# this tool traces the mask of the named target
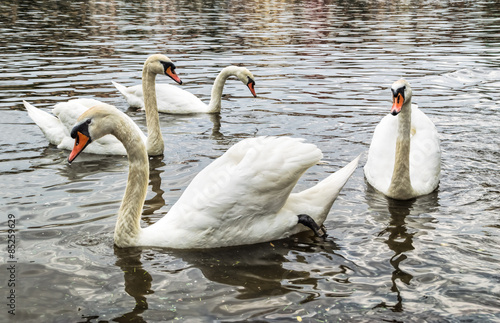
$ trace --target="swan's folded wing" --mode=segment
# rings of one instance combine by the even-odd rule
[[[166,217],[162,219],[182,216],[183,222],[195,230],[203,230],[203,228],[224,227],[245,227],[246,221],[255,221],[256,218],[275,215],[284,205],[293,188],[302,174],[321,159],[322,153],[315,145],[303,143],[303,140],[286,137],[259,137],[244,140],[235,145],[196,176]]]
[[[426,194],[433,191],[439,185],[441,164],[441,152],[438,132],[433,122],[419,109],[412,109],[412,132],[410,158],[410,177],[414,190],[421,194]]]
[[[364,172],[368,182],[378,190],[384,192],[389,188],[391,181],[394,168],[395,158],[395,152],[397,128],[398,127],[397,118],[391,115],[386,115],[375,128],[370,146],[366,163],[364,167]]]
[[[156,84],[156,91],[158,107],[158,111],[165,113],[181,114],[192,113],[202,113],[207,112],[208,106],[200,100],[200,99],[190,92],[170,84]]]

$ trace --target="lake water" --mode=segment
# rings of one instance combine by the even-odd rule
[[[0,150],[1,282],[0,322],[16,319],[23,322],[297,322],[500,322],[500,126],[500,5],[498,1],[196,1],[17,1],[0,1],[0,67]],[[140,82],[142,63],[152,53],[164,53],[174,61],[185,88],[208,103],[212,81],[223,67],[233,64],[247,67],[255,75],[257,99],[237,80],[227,80],[220,115],[160,116],[162,130],[166,143],[165,156],[150,159],[150,182],[142,225],[152,224],[167,213],[194,175],[238,141],[258,135],[292,135],[316,144],[324,152],[324,163],[309,169],[297,189],[307,188],[362,153],[360,165],[337,199],[325,224],[330,236],[326,242],[307,233],[289,239],[251,246],[190,252],[149,248],[115,249],[112,236],[129,166],[125,157],[82,154],[70,167],[66,161],[69,153],[50,145],[22,107],[23,99],[49,112],[53,104],[73,98],[97,98],[127,112],[145,131],[144,112],[132,110],[111,84],[111,80],[130,85]],[[437,192],[408,202],[390,200],[368,188],[362,170],[374,128],[391,107],[390,84],[404,76],[413,87],[413,99],[438,127],[442,149],[442,179]],[[8,247],[8,214],[15,218],[15,249]],[[14,294],[15,316],[8,313]],[[8,263],[10,249],[18,262]],[[174,83],[168,78],[157,77],[157,82]]]

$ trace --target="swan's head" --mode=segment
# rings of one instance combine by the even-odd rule
[[[240,79],[240,81],[247,85],[253,96],[255,97],[257,96],[255,90],[255,82],[253,74],[247,69],[243,67],[240,67],[240,71],[238,72],[236,76]]]
[[[405,102],[411,102],[412,91],[409,84],[406,80],[402,79],[393,83],[391,89],[393,97],[393,105],[391,110],[391,114],[395,116],[400,113],[403,106]]]
[[[75,139],[75,143],[73,149],[68,158],[68,162],[71,163],[93,140],[97,140],[105,135],[113,133],[113,129],[116,127],[117,121],[116,115],[122,113],[113,106],[104,103],[93,107],[84,112],[78,119],[71,132],[71,137]]]
[[[235,76],[243,83],[248,87],[254,97],[256,97],[257,96],[255,90],[255,82],[253,74],[246,68],[244,67],[230,66],[225,68],[229,73],[234,75]]]
[[[176,68],[172,61],[166,56],[161,54],[156,54],[150,56],[146,61],[144,65],[144,69],[154,73],[168,76],[172,79],[179,84],[183,84],[181,80],[178,76],[175,71]]]

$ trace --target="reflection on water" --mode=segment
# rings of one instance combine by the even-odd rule
[[[329,275],[345,275],[351,265],[335,252],[339,249],[332,240],[320,241],[313,237],[317,243],[309,245],[298,243],[298,239],[288,239],[264,244],[200,251],[172,251],[167,253],[160,249],[156,250],[168,259],[176,258],[174,267],[158,261],[162,256],[155,255],[150,259],[151,253],[140,248],[113,249],[117,258],[116,265],[124,272],[124,291],[135,300],[135,305],[127,312],[114,319],[119,322],[136,320],[140,322],[144,321],[141,314],[150,307],[148,302],[158,302],[158,298],[176,307],[186,306],[183,302],[195,307],[197,301],[214,307],[213,313],[224,317],[248,310],[257,312],[263,310],[253,308],[253,303],[247,306],[230,300],[222,301],[217,292],[212,295],[205,292],[195,295],[190,294],[182,286],[177,290],[174,283],[168,280],[182,279],[182,274],[193,270],[200,271],[203,276],[214,283],[235,287],[236,300],[246,300],[267,299],[271,297],[279,297],[298,290],[310,294],[302,302],[311,302],[319,296],[317,292],[312,292],[319,282],[309,271],[289,268],[285,265],[291,262],[290,249],[295,249],[305,255],[321,253],[328,256],[330,267],[337,269]],[[150,270],[158,273],[154,278],[144,267],[142,258],[146,262],[154,262]],[[182,319],[196,316],[196,312],[203,316],[203,309],[191,308],[192,313]],[[163,296],[162,284],[169,285],[168,295],[178,295],[174,297]],[[176,315],[161,314],[163,320],[175,319]],[[336,280],[343,285],[349,282],[341,277]],[[196,280],[187,280],[186,285],[196,284]],[[296,258],[295,260],[307,265],[307,260]],[[283,305],[289,304],[286,299],[282,299]],[[308,240],[310,236],[306,234],[303,239]],[[262,304],[263,309],[270,306]]]
[[[388,261],[393,268],[391,276],[391,284],[390,291],[396,295],[396,303],[391,305],[384,302],[379,303],[373,308],[387,308],[395,312],[400,312],[404,311],[403,304],[403,299],[398,283],[399,281],[407,286],[412,284],[413,275],[409,272],[405,270],[399,265],[405,261],[415,248],[414,245],[414,239],[419,236],[419,232],[426,230],[431,230],[434,228],[425,224],[434,221],[423,215],[431,213],[439,207],[438,200],[438,190],[419,198],[406,201],[395,200],[384,196],[374,190],[371,186],[367,185],[366,196],[367,202],[370,207],[382,217],[381,221],[386,223],[385,227],[377,236],[385,238],[384,242],[392,252],[392,254]],[[410,222],[406,217],[412,217]],[[391,217],[386,219],[387,215]]]
[[[0,145],[1,215],[14,214],[17,218],[18,287],[16,291],[18,317],[22,322],[115,321],[298,321],[390,321],[491,322],[500,320],[498,260],[500,256],[498,209],[499,185],[498,169],[500,80],[500,8],[497,1],[368,1],[206,1],[202,0],[84,1],[21,0],[0,2],[1,33],[0,82]],[[130,109],[111,83],[111,79],[129,86],[140,82],[142,64],[149,53],[165,53],[175,62],[186,89],[208,103],[213,82],[220,69],[231,64],[249,67],[256,77],[257,99],[234,82],[226,83],[220,115],[159,116],[166,145],[164,157],[150,158],[150,183],[141,225],[150,225],[166,214],[193,177],[240,139],[261,135],[292,135],[316,144],[324,152],[324,163],[312,168],[297,185],[303,190],[367,150],[375,127],[390,108],[390,84],[404,76],[413,85],[414,99],[437,126],[443,152],[441,185],[435,193],[407,202],[389,200],[367,187],[360,167],[339,196],[325,224],[332,239],[325,242],[307,234],[262,245],[198,252],[183,252],[155,249],[113,249],[113,228],[127,178],[127,158],[85,155],[68,167],[67,153],[49,145],[22,107],[23,99],[47,111],[57,102],[84,97],[97,98],[126,112],[145,131],[144,112]],[[6,227],[0,227],[0,241],[6,243]],[[6,311],[0,310],[0,322],[9,320]],[[6,253],[0,255],[4,270]]]
[[[120,322],[147,322],[141,318],[141,314],[148,309],[148,305],[146,295],[152,294],[154,292],[151,288],[152,284],[152,276],[143,267],[140,259],[142,250],[139,248],[131,248],[123,249],[114,247],[114,251],[117,258],[116,265],[124,272],[124,289],[126,293],[134,298],[135,302],[135,306],[131,311],[113,319],[113,321]]]

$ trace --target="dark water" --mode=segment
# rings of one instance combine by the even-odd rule
[[[500,2],[494,1],[52,1],[0,1],[0,115],[1,246],[0,321],[16,319],[23,322],[237,322],[491,322],[500,321],[499,153],[500,143]],[[360,166],[339,196],[325,224],[331,237],[325,242],[307,234],[255,246],[193,252],[152,249],[114,249],[112,234],[126,179],[126,158],[83,155],[71,167],[66,164],[67,153],[49,145],[20,103],[24,99],[43,109],[70,98],[91,97],[116,105],[145,129],[144,113],[130,109],[111,83],[111,79],[129,85],[140,82],[142,62],[150,53],[166,53],[175,63],[186,88],[208,102],[212,82],[220,69],[231,64],[246,66],[256,75],[257,99],[237,81],[227,81],[221,116],[161,116],[162,131],[167,144],[164,158],[151,159],[151,182],[143,215],[143,226],[155,222],[167,212],[195,174],[239,140],[258,135],[290,135],[304,138],[323,149],[325,163],[312,168],[299,183],[299,189],[310,186],[363,152],[363,166],[373,129],[390,108],[390,84],[403,76],[413,85],[414,100],[437,125],[442,147],[442,179],[438,192],[409,202],[392,201],[367,188]],[[8,313],[11,293],[9,288],[8,215],[15,216],[15,317]]]

